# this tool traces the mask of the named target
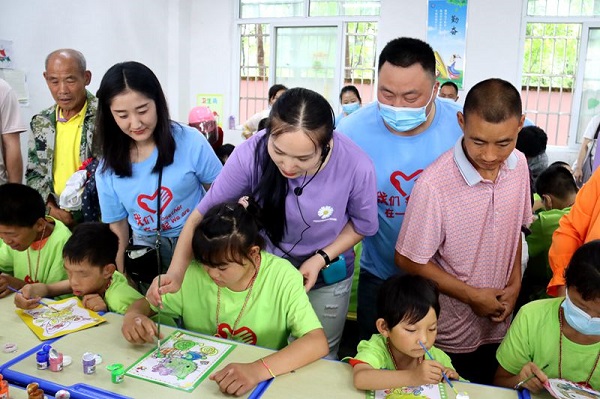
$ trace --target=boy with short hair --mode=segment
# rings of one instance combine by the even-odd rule
[[[545,169],[538,177],[535,183],[536,191],[540,196],[545,209],[538,213],[536,218],[530,227],[531,234],[526,237],[530,259],[523,278],[522,287],[517,307],[532,300],[545,297],[546,288],[552,275],[548,259],[548,252],[552,242],[552,235],[559,226],[559,222],[563,215],[569,213],[577,195],[578,189],[573,176],[567,168],[560,164],[555,164]]]
[[[143,297],[139,292],[129,285],[125,276],[116,270],[116,265],[115,261],[118,248],[118,238],[110,229],[109,225],[98,222],[91,222],[78,225],[73,231],[72,235],[63,248],[64,267],[68,275],[68,280],[62,281],[52,284],[33,284],[23,287],[22,294],[15,295],[15,304],[19,307],[25,309],[36,308],[41,297],[53,297],[73,292],[74,296],[82,297],[83,306],[94,311],[111,311],[120,314],[124,314],[130,304]]]
[[[4,297],[11,293],[8,286],[18,290],[26,284],[35,283],[53,283],[66,279],[66,273],[63,266],[62,251],[64,245],[71,234],[68,228],[61,222],[51,217],[46,217],[46,207],[42,197],[35,189],[22,184],[8,183],[0,187],[0,298]]]

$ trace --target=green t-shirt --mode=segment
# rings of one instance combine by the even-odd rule
[[[0,240],[0,272],[6,273],[26,282],[38,282],[48,284],[60,281],[66,280],[67,276],[64,266],[62,255],[62,251],[65,244],[71,235],[70,230],[61,222],[50,217],[47,218],[56,224],[51,234],[44,245],[39,251],[32,248],[31,247],[24,251],[19,251],[11,249],[7,244]],[[36,272],[39,257],[39,268]]]
[[[558,378],[559,348],[560,327],[559,322],[559,308],[564,298],[552,298],[535,301],[523,306],[512,323],[505,337],[497,351],[496,357],[500,365],[511,374],[517,375],[525,364],[531,361],[541,368],[548,365],[544,372],[550,378]],[[593,367],[600,348],[600,343],[589,345],[583,345],[574,343],[563,336],[562,341],[562,378],[576,382],[585,381]],[[600,367],[596,367],[590,383],[596,390],[600,388]]]
[[[120,314],[124,314],[130,305],[134,302],[143,297],[143,295],[129,284],[125,276],[117,270],[113,274],[111,283],[104,296],[104,300],[108,307],[108,311]],[[172,326],[176,327],[176,324],[171,317],[161,314],[160,320],[161,324]],[[158,315],[151,318],[156,322],[158,322]]]
[[[262,251],[260,268],[252,292],[232,337],[231,330],[244,304],[248,291],[234,292],[225,287],[221,288],[219,319],[219,336],[272,349],[280,349],[286,346],[290,335],[298,338],[313,330],[322,327],[311,305],[303,286],[303,279],[299,271],[286,260]],[[216,316],[218,287],[199,263],[193,261],[185,274],[181,289],[176,293],[163,295],[164,313],[175,318],[181,315],[186,329],[206,334],[214,335],[217,331]]]
[[[571,206],[563,209],[553,209],[539,212],[536,219],[532,223],[529,228],[531,232],[526,238],[528,246],[528,252],[531,258],[540,254],[545,253],[547,258],[547,254],[552,242],[552,236],[554,232],[559,226],[559,222],[562,216],[570,212]]]
[[[547,298],[546,292],[546,288],[552,276],[552,272],[549,265],[548,256],[548,252],[552,242],[552,238],[554,231],[558,228],[560,219],[571,210],[571,206],[563,209],[555,209],[539,212],[536,218],[529,228],[531,232],[526,238],[528,248],[529,260],[524,273],[521,294],[522,299],[526,302],[537,299]]]
[[[386,338],[380,334],[373,334],[370,340],[362,340],[358,345],[357,354],[353,359],[362,361],[368,364],[375,369],[396,370],[393,361],[386,344]],[[450,357],[441,350],[433,346],[427,351],[432,355],[433,359],[443,365],[444,367],[454,369]]]
[[[124,315],[129,306],[134,302],[143,297],[142,294],[128,284],[126,277],[118,271],[115,271],[112,276],[112,280],[108,289],[106,290],[104,298],[109,311]]]

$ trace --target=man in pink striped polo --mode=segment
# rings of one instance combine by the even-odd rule
[[[443,154],[423,172],[413,189],[396,246],[395,262],[405,272],[422,275],[437,282],[442,294],[440,298],[441,309],[436,345],[450,355],[452,362],[461,376],[474,382],[491,384],[497,365],[495,353],[509,326],[510,319],[521,285],[521,226],[531,222],[529,174],[525,157],[515,149],[518,134],[523,124],[522,105],[519,92],[512,84],[500,79],[489,79],[476,84],[466,96],[463,113],[458,112],[458,121],[464,134],[452,149]]]

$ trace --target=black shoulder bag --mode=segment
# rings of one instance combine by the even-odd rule
[[[125,251],[125,271],[130,278],[137,283],[141,282],[151,284],[153,280],[158,274],[162,273],[160,254],[161,222],[161,197],[162,167],[159,172],[157,196],[157,222],[156,239],[154,247],[143,245],[137,245],[129,244]]]

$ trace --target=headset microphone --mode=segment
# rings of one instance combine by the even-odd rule
[[[330,150],[330,148],[329,144],[326,144],[323,149],[321,159],[321,161],[317,170],[313,176],[304,184],[293,189],[294,194],[298,197],[302,195],[303,191],[304,188],[313,180],[321,169],[326,158]],[[306,179],[306,174],[305,177]]]

